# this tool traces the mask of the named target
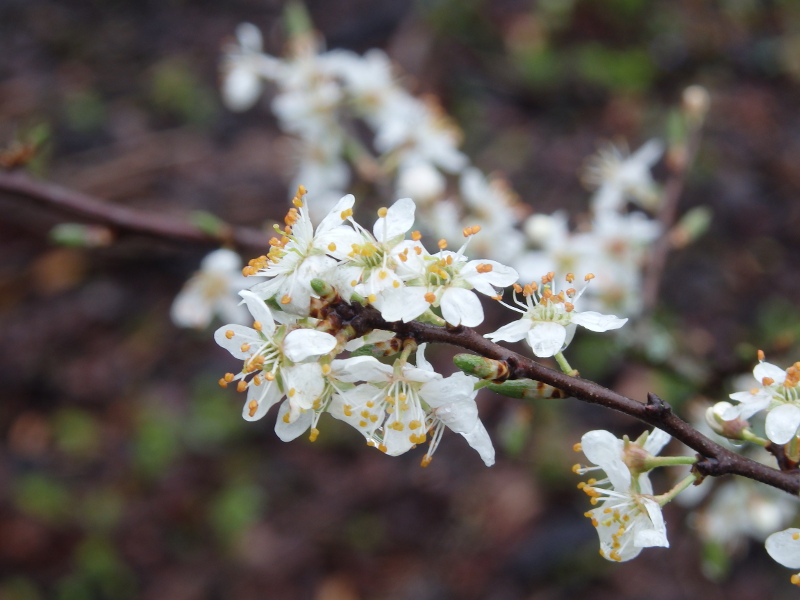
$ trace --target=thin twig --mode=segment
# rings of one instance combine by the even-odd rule
[[[0,193],[24,199],[45,208],[68,214],[73,218],[93,224],[106,226],[119,235],[134,234],[177,242],[186,242],[207,246],[231,246],[241,249],[262,251],[268,247],[268,235],[257,229],[230,226],[224,223],[220,224],[216,233],[206,231],[193,224],[189,218],[170,217],[160,214],[142,211],[112,204],[91,196],[56,185],[35,180],[20,172],[0,172]]]

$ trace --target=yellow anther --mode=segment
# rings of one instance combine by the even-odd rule
[[[228,339],[232,339],[233,336],[234,338],[235,332],[232,330],[227,330],[225,333],[225,337]]]
[[[386,207],[382,207],[378,209],[377,213],[380,218],[384,218],[387,216],[388,210]]]
[[[430,463],[432,459],[432,457],[431,456],[426,454],[422,459],[420,463],[421,467],[427,467]]]
[[[248,385],[248,382],[243,379],[238,382],[237,386],[237,390],[238,392],[242,392],[246,390]]]
[[[514,291],[519,294],[519,293],[523,293],[523,289],[518,283],[514,283],[513,286]]]
[[[262,323],[259,321],[254,321],[253,325],[253,329],[254,329],[257,331],[261,331],[263,327]]]
[[[295,207],[300,208],[303,206],[303,202],[301,198],[297,196],[293,198],[292,202]]]
[[[422,248],[418,246],[413,247],[414,251],[417,255],[421,255],[422,251]]]
[[[378,418],[378,415],[374,414],[371,414],[369,417],[370,422],[374,423],[377,422]]]
[[[335,243],[331,242],[328,246],[328,249],[331,253],[332,252],[336,251],[336,247],[337,248]]]
[[[379,271],[378,277],[382,280],[388,277],[388,271],[387,271],[383,269]]]
[[[443,238],[438,241],[437,245],[441,251],[447,248],[447,241]]]
[[[364,419],[369,418],[370,414],[371,413],[367,410],[363,410],[360,414]]]
[[[307,191],[304,185],[299,185],[297,191],[297,196],[303,196],[307,194]]]
[[[573,444],[573,450],[576,452],[580,452],[582,451],[582,447],[580,442]]]
[[[367,423],[368,424],[366,420],[363,420],[359,421],[359,426],[363,428],[367,427]]]
[[[309,441],[311,442],[315,442],[318,437],[320,431],[316,428],[312,428],[310,431],[309,436]]]
[[[353,287],[357,286],[358,282],[355,280],[351,280],[350,285],[352,287]]]
[[[243,343],[240,347],[240,351],[243,352],[248,352],[251,346],[249,343]]]
[[[571,312],[574,310],[574,306],[573,304],[569,302],[565,302],[565,308],[566,312]]]
[[[477,273],[487,273],[492,271],[493,270],[493,266],[491,264],[487,263],[481,263],[483,264],[479,264],[476,268]]]
[[[264,374],[265,379],[269,381],[274,381],[275,377],[275,375],[270,371],[266,371]]]
[[[795,531],[792,535],[792,539],[796,541],[796,540],[800,539],[800,533],[796,532]]]
[[[344,220],[353,215],[353,211],[352,208],[348,208],[340,213],[340,217],[343,221]]]
[[[221,386],[219,387],[226,388],[228,384],[228,383],[224,378],[220,378],[217,383]]]
[[[762,378],[762,385],[765,386],[769,386],[773,384],[774,384],[774,379],[773,379],[769,377],[766,377]]]
[[[290,424],[290,412],[286,412],[288,413],[285,413],[282,419],[284,423],[289,424]]]
[[[377,296],[374,294],[370,294],[367,298],[367,300],[371,303],[375,303],[377,299]]]
[[[400,287],[401,285],[400,281],[399,280],[395,280],[392,282],[392,286],[396,289]]]
[[[432,304],[436,300],[436,296],[435,294],[431,292],[427,292],[424,296],[424,298],[428,303]]]
[[[384,443],[380,443],[378,446],[378,449],[382,452],[386,453],[387,451],[387,447]]]
[[[765,354],[763,350],[759,349],[757,352],[757,357],[759,361],[764,361],[765,359]]]
[[[591,273],[589,273],[585,275],[584,280],[587,282],[595,278],[595,275]]]
[[[287,396],[290,398],[294,397],[296,394],[296,390],[295,388],[291,388],[288,392]]]
[[[414,241],[420,241],[422,237],[422,235],[420,231],[413,231],[411,234],[411,239]]]
[[[290,303],[291,301],[291,296],[287,294],[281,298],[281,304],[285,305]]]
[[[352,416],[352,406],[350,405],[344,405],[343,408],[343,412],[345,416],[350,417]]]
[[[573,283],[575,277],[573,273],[567,273],[566,277],[565,278],[568,283]]]
[[[261,377],[259,375],[255,375],[252,381],[252,383],[256,386],[257,386],[261,385],[262,381]]]
[[[254,416],[258,408],[258,402],[254,399],[249,401],[248,406],[248,413],[251,418]]]
[[[573,465],[571,470],[575,473],[580,475],[583,470],[582,466],[578,463],[577,463]]]
[[[418,420],[412,420],[409,424],[409,428],[413,430],[417,429],[421,426],[421,422]]]

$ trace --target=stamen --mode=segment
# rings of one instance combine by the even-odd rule
[[[386,207],[382,207],[378,209],[377,213],[380,218],[385,218],[388,212],[388,210]]]

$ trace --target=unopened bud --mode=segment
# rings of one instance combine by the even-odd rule
[[[721,401],[710,407],[706,411],[705,415],[706,421],[715,433],[724,437],[735,440],[741,440],[743,431],[749,428],[749,422],[737,416],[731,419],[725,419],[724,416],[729,416],[733,405],[725,401]]]
[[[483,379],[498,380],[504,380],[509,376],[510,372],[507,363],[471,354],[457,354],[453,359],[456,366],[466,373]]]

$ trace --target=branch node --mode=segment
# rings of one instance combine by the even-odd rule
[[[645,408],[647,412],[660,418],[672,412],[672,410],[668,403],[655,394],[651,392],[647,396],[647,403]]]

